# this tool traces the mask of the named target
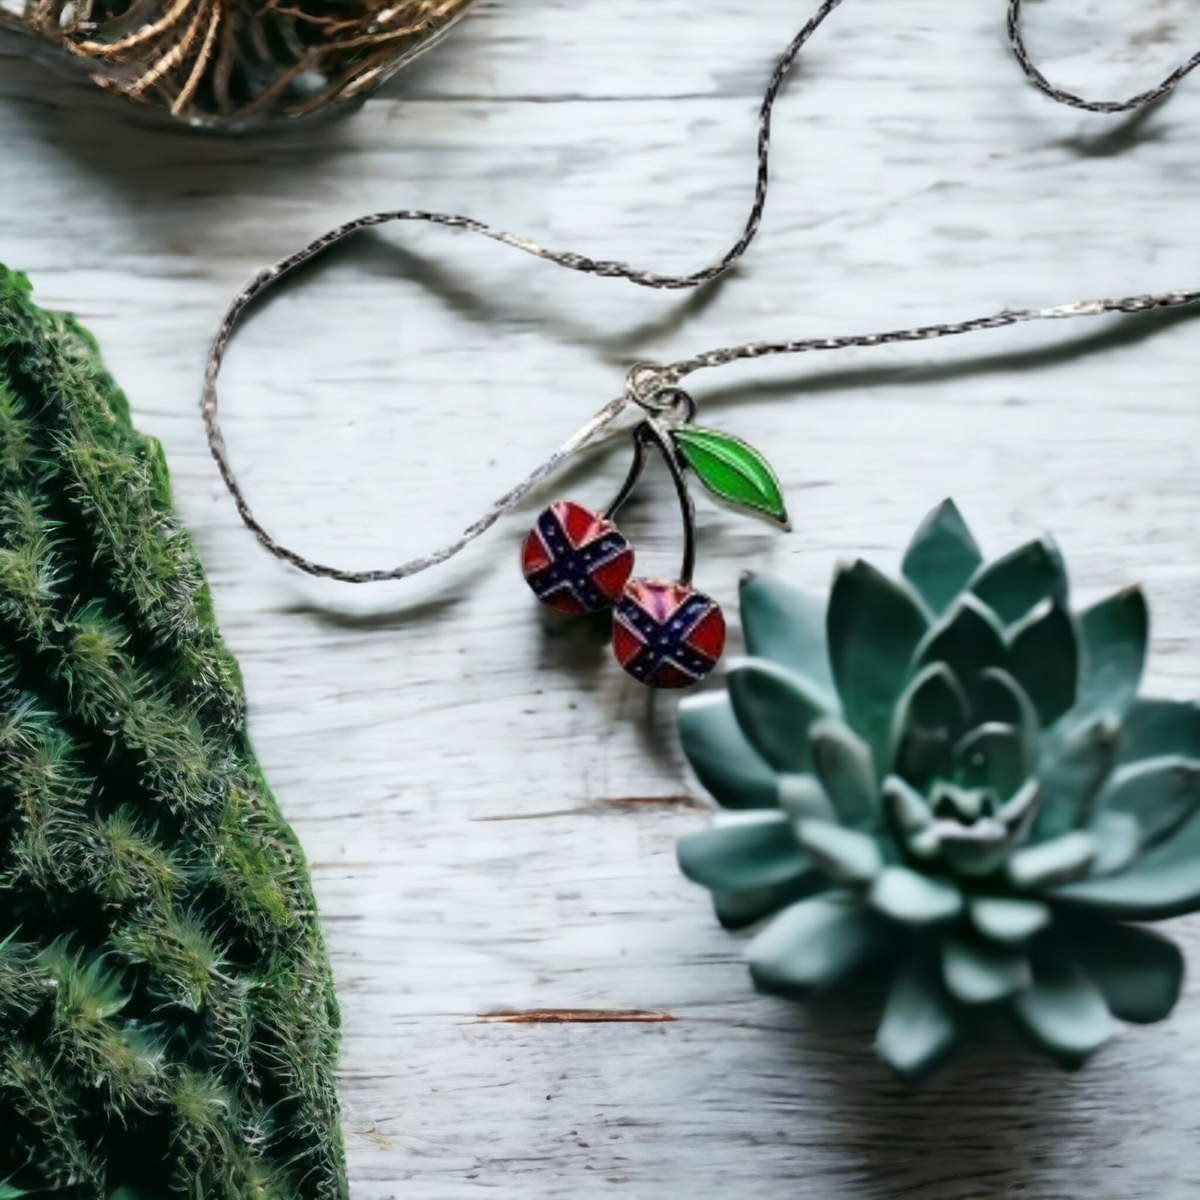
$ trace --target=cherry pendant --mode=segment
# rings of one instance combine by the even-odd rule
[[[613,523],[602,515],[572,501],[558,501],[542,512],[527,537],[522,552],[522,567],[526,579],[538,599],[558,612],[573,615],[592,613],[608,608],[620,598],[633,570],[634,550]]]
[[[658,581],[638,578],[630,580],[614,611],[613,648],[619,663],[630,675],[644,684],[657,688],[680,688],[699,682],[713,670],[724,648],[727,629],[721,609],[711,598],[678,581]]]

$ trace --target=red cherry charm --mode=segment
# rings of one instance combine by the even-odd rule
[[[576,615],[596,612],[609,607],[620,598],[633,570],[634,558],[632,547],[611,521],[574,501],[557,501],[541,513],[523,545],[522,567],[526,580],[539,600],[561,613]]]
[[[680,688],[699,682],[712,671],[724,650],[726,627],[720,607],[710,598],[679,582],[639,579],[630,580],[614,611],[613,644],[615,654],[622,667],[637,680],[649,686],[659,688]]]

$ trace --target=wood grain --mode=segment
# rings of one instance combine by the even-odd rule
[[[336,222],[377,207],[422,206],[466,213],[554,245],[677,271],[710,261],[741,225],[752,179],[754,114],[770,62],[810,7],[774,0],[513,0],[489,6],[353,118],[268,139],[221,140],[147,126],[103,98],[0,49],[0,259],[31,273],[40,303],[75,310],[99,336],[143,428],[165,441],[180,506],[198,537],[227,636],[245,671],[257,752],[312,861],[347,1024],[342,1072],[355,1199],[721,1198],[1190,1200],[1200,1188],[1200,990],[1193,982],[1170,1022],[1127,1032],[1081,1073],[1060,1074],[993,1029],[929,1090],[909,1094],[871,1056],[874,1013],[832,1006],[803,1009],[755,996],[732,938],[673,865],[674,839],[708,821],[672,737],[672,700],[642,693],[609,660],[600,626],[543,618],[520,583],[515,554],[534,504],[438,573],[400,585],[360,590],[303,578],[266,557],[240,525],[205,450],[197,408],[202,359],[225,302],[250,272]],[[811,47],[778,112],[773,192],[762,236],[737,274],[695,296],[666,296],[568,273],[445,231],[390,230],[361,240],[262,307],[232,348],[223,395],[230,454],[262,518],[305,553],[358,567],[396,563],[452,535],[618,389],[624,364],[758,337],[848,332],[1195,283],[1200,237],[1195,211],[1200,84],[1190,83],[1154,111],[1113,121],[1056,108],[1026,87],[1005,51],[1000,0],[848,0]],[[1048,527],[1062,540],[1082,599],[1141,580],[1153,605],[1152,689],[1200,696],[1200,552],[1196,316],[1186,314],[1003,331],[958,342],[745,365],[695,382],[706,420],[771,450],[797,530],[785,538],[702,503],[699,585],[731,604],[742,567],[768,568],[822,586],[838,558],[863,553],[889,568],[924,511],[953,493],[991,552]],[[1200,43],[1200,12],[1187,0],[1058,0],[1029,7],[1029,42],[1052,78],[1093,95],[1126,95],[1154,81]],[[679,549],[666,482],[656,475],[625,523],[649,568],[673,564]],[[601,501],[620,479],[622,454],[602,453],[539,496]],[[480,1020],[484,1015],[585,1012],[670,1014],[672,1021]],[[1200,961],[1200,924],[1183,919],[1172,930]]]

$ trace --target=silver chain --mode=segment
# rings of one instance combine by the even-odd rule
[[[775,100],[800,51],[842,0],[823,0],[816,12],[790,43],[771,74],[759,113],[756,185],[749,215],[740,237],[716,263],[689,275],[674,276],[638,269],[626,263],[555,250],[467,217],[419,210],[396,210],[365,215],[331,230],[255,275],[230,303],[208,355],[201,405],[209,448],[244,523],[270,553],[309,574],[356,584],[408,578],[450,559],[485,531],[613,423],[631,402],[654,414],[663,411],[664,399],[688,374],[745,359],[930,340],[1040,320],[1141,312],[1189,305],[1200,301],[1200,290],[1180,290],[1154,295],[1084,301],[1048,308],[1011,310],[958,322],[940,323],[875,333],[758,342],[708,351],[666,366],[639,362],[629,372],[622,395],[609,402],[531,474],[502,496],[455,540],[432,552],[389,569],[351,571],[317,563],[278,543],[255,518],[230,466],[218,419],[217,381],[227,344],[248,304],[285,274],[363,229],[396,221],[419,221],[478,234],[566,268],[598,276],[622,278],[643,287],[672,290],[693,288],[719,277],[743,256],[759,230],[768,192],[771,124]],[[1107,114],[1126,112],[1158,101],[1200,64],[1200,51],[1156,86],[1124,101],[1090,101],[1052,85],[1030,58],[1020,30],[1022,0],[1008,0],[1007,29],[1012,51],[1027,78],[1050,99],[1076,108]]]

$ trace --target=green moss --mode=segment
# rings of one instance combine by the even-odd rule
[[[0,1193],[67,1200],[338,1200],[346,1195],[333,1075],[339,1015],[302,852],[266,785],[246,737],[240,674],[218,635],[209,592],[190,538],[174,516],[162,447],[132,429],[126,400],[101,368],[95,342],[70,319],[36,309],[25,279],[0,267]]]

